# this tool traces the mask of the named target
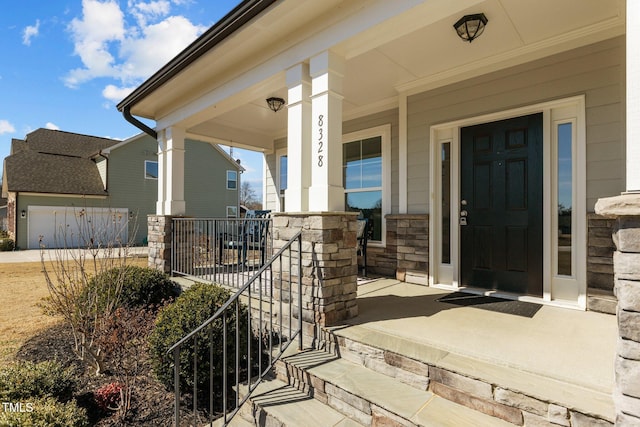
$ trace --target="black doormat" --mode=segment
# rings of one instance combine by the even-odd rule
[[[532,318],[542,306],[534,303],[506,299],[489,296],[479,295],[461,292],[454,292],[438,299],[437,301],[444,303],[460,306],[470,306],[486,310],[525,317]]]

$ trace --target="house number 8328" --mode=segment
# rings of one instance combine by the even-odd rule
[[[318,146],[317,155],[318,153],[317,163],[318,167],[323,167],[324,163],[323,157],[324,157],[323,153],[324,139],[323,131],[324,119],[324,115],[319,115],[317,124],[318,126]]]

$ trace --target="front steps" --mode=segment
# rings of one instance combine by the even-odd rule
[[[436,395],[494,417],[496,421],[501,420],[508,421],[510,425],[583,427],[588,426],[613,426],[615,414],[613,401],[610,393],[575,384],[561,379],[547,377],[476,358],[456,354],[440,349],[393,336],[387,336],[379,331],[373,333],[365,328],[353,326],[348,328],[339,328],[326,332],[327,347],[345,359],[396,379],[418,389],[431,391]]]
[[[324,330],[324,348],[320,350],[293,351],[275,366],[276,379],[271,379],[260,385],[252,398],[230,424],[237,426],[255,425],[262,426],[344,426],[556,426],[576,427],[613,425],[614,411],[611,396],[607,393],[511,368],[406,342],[396,337],[386,337],[378,332],[373,337],[357,327]]]
[[[449,426],[453,427],[510,426],[509,423],[470,409],[429,392],[409,386],[397,380],[336,356],[323,350],[307,350],[287,357],[276,366],[277,378],[266,381],[258,387],[251,399],[250,405],[244,407],[236,417],[242,417],[242,420],[233,420],[230,425],[243,427],[247,421],[259,426],[290,426],[321,427],[332,426],[347,427],[370,426]]]

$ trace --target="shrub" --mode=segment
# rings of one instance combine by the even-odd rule
[[[8,238],[0,237],[0,251],[10,251],[14,250],[15,245],[13,240]]]
[[[198,283],[181,294],[174,302],[160,310],[154,330],[149,338],[151,359],[155,372],[161,382],[168,387],[173,387],[173,356],[165,354],[169,348],[212,316],[231,296],[230,292],[220,286]],[[222,345],[223,329],[222,318],[218,318],[201,334],[201,338],[211,335],[215,343],[213,353],[214,367],[213,365],[214,382],[217,394],[221,392],[222,364]],[[193,390],[193,367],[195,350],[194,341],[191,340],[184,344],[180,353],[180,386],[183,391]],[[200,339],[197,348],[198,385],[199,393],[206,394],[209,388],[210,361],[208,340]],[[227,352],[230,356],[228,372],[233,374],[235,363],[236,311],[234,305],[227,315]],[[247,309],[240,304],[238,311],[240,320],[239,324],[240,343],[247,343]],[[241,351],[246,351],[246,345],[240,344]],[[246,360],[246,354],[241,354],[239,358]]]
[[[147,309],[141,307],[133,308],[119,307],[111,318],[105,319],[97,338],[97,342],[100,348],[108,355],[107,359],[115,377],[119,383],[118,401],[110,405],[110,409],[118,409],[124,418],[131,407],[132,400],[140,374],[148,364],[147,339],[153,327],[155,315],[151,308]]]
[[[154,305],[159,305],[165,300],[170,300],[176,297],[178,288],[175,282],[171,281],[168,275],[157,270],[149,268],[134,266],[126,266],[123,273],[120,268],[116,268],[109,270],[97,275],[90,280],[89,286],[94,287],[106,283],[115,281],[122,277],[123,281],[120,297],[120,305],[127,307],[134,307]]]
[[[123,386],[118,383],[110,383],[98,389],[94,394],[94,399],[99,407],[104,411],[111,410],[117,410],[120,408],[122,400],[122,394]]]
[[[71,370],[67,369],[63,369],[59,363],[50,361],[35,364],[31,362],[22,362],[11,365],[0,370],[0,400],[4,402],[16,402],[36,398],[52,397],[62,401],[68,401],[71,397],[76,385]]]
[[[51,397],[34,399],[23,403],[21,409],[25,412],[0,411],[0,426],[23,426],[46,427],[84,427],[89,425],[89,421],[85,410],[81,408],[73,401],[62,403]]]

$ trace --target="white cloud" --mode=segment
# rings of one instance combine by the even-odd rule
[[[170,2],[166,0],[158,0],[160,1],[140,2],[129,1],[129,11],[137,20],[139,26],[144,27],[147,25],[148,20],[154,20],[168,15],[171,7]]]
[[[73,19],[69,27],[75,46],[75,53],[82,60],[83,66],[70,71],[65,78],[66,86],[75,87],[94,78],[105,77],[117,81],[106,86],[102,93],[107,100],[115,102],[121,100],[136,86],[159,69],[191,42],[207,29],[203,26],[195,25],[183,16],[170,16],[171,2],[167,0],[144,1],[128,0],[126,16],[116,0],[83,0],[83,17]],[[179,4],[180,0],[172,2]]]
[[[8,121],[3,119],[0,119],[0,135],[7,133],[14,133],[15,129],[13,125]]]
[[[106,86],[102,92],[103,97],[115,103],[119,102],[132,92],[136,87],[124,87],[120,88],[111,84]]]
[[[141,37],[135,38],[129,38],[122,43],[121,53],[126,59],[121,68],[123,81],[133,81],[150,76],[171,59],[206,29],[206,27],[196,26],[182,16],[171,16],[160,22],[143,28]]]
[[[104,2],[93,0],[83,0],[83,19],[74,18],[68,27],[72,34],[75,48],[74,53],[79,56],[85,68],[73,69],[65,80],[67,86],[74,87],[95,77],[117,77],[117,70],[114,66],[115,60],[109,49],[111,43],[122,41],[125,36],[124,16],[117,2],[111,0]]]
[[[31,39],[39,34],[39,31],[40,21],[38,20],[37,19],[35,25],[31,26],[27,26],[23,31],[23,44],[29,46],[30,46],[31,42]]]
[[[60,128],[58,126],[51,122],[47,122],[45,126],[46,129],[55,130],[59,130]]]

